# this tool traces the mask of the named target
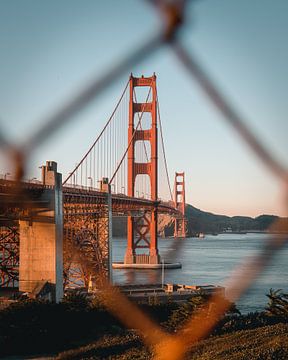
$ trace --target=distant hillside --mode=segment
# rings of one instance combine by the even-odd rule
[[[262,215],[255,218],[243,216],[236,216],[232,217],[221,215],[214,214],[207,212],[202,211],[196,208],[191,205],[186,205],[186,216],[188,220],[188,233],[200,232],[209,233],[217,233],[225,231],[226,229],[230,229],[235,232],[251,230],[249,231],[263,231],[268,229],[275,221],[279,217],[272,215]]]
[[[189,235],[193,235],[200,232],[207,233],[219,233],[225,231],[226,229],[230,229],[234,232],[249,231],[264,231],[268,229],[278,217],[273,215],[261,215],[255,218],[243,216],[237,216],[231,217],[223,215],[219,215],[203,211],[194,207],[188,203],[186,206],[186,216],[188,221],[187,226]],[[158,227],[159,233],[161,235],[169,236],[173,235],[173,219],[167,215],[159,215]],[[126,236],[126,218],[113,218],[113,236]],[[282,222],[288,222],[288,218],[282,218]]]

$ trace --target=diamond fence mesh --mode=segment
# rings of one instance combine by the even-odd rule
[[[5,155],[5,160],[14,166],[16,183],[21,184],[31,154],[37,151],[38,146],[63,126],[67,126],[72,119],[101,93],[112,84],[124,73],[130,70],[134,65],[144,61],[155,51],[164,46],[168,46],[178,59],[180,64],[187,72],[190,81],[195,81],[200,87],[218,112],[222,115],[222,119],[242,138],[243,142],[274,175],[284,186],[284,192],[283,196],[287,201],[288,181],[287,170],[285,166],[277,161],[260,138],[257,138],[247,125],[249,121],[244,121],[225,96],[222,95],[217,86],[202,68],[195,55],[188,51],[182,43],[179,31],[186,25],[185,18],[185,11],[186,1],[157,1],[149,0],[150,5],[158,12],[162,26],[160,31],[128,54],[125,59],[118,63],[100,78],[93,79],[89,85],[68,102],[45,119],[43,127],[33,133],[25,142],[24,146],[20,149],[9,142],[4,133],[0,131],[0,147]],[[140,309],[115,288],[108,283],[104,286],[105,298],[105,304],[109,310],[124,323],[127,327],[139,330],[144,343],[153,349],[155,359],[182,359],[187,351],[192,348],[195,343],[208,335],[228,308],[229,303],[220,296],[216,294],[212,296],[208,303],[191,318],[180,331],[173,335],[167,333],[159,326],[142,313]],[[271,230],[281,231],[284,236],[270,237],[255,257],[249,258],[241,268],[237,268],[230,276],[226,289],[226,294],[230,301],[237,301],[249,288],[264,269],[274,255],[283,248],[288,239],[288,229],[286,224],[277,220],[273,225]],[[1,205],[1,213],[4,214],[9,205],[4,199]],[[17,260],[11,258],[12,264]],[[13,232],[13,227],[8,231]],[[15,197],[20,195],[15,193]]]

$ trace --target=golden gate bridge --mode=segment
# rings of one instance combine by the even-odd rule
[[[138,267],[142,265],[155,268],[161,264],[161,258],[158,247],[158,215],[167,214],[174,219],[174,237],[186,237],[185,200],[185,186],[184,173],[175,173],[174,197],[170,185],[158,99],[155,74],[150,77],[134,77],[132,73],[112,114],[93,144],[64,181],[57,171],[57,162],[49,161],[42,168],[42,182],[17,182],[6,178],[0,179],[0,287],[19,287],[20,291],[31,293],[48,282],[52,287],[54,300],[59,301],[63,294],[63,287],[80,286],[88,287],[92,283],[98,289],[104,281],[111,280],[111,256],[112,220],[113,216],[127,216],[127,246],[123,265],[127,267]],[[167,199],[163,201],[159,194],[159,189]]]

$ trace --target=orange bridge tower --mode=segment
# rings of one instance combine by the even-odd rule
[[[176,208],[180,211],[181,215],[175,218],[174,229],[174,237],[181,238],[185,238],[186,236],[186,230],[187,220],[185,217],[185,172],[177,173],[176,171],[175,175],[174,192],[174,196],[175,208]]]
[[[128,144],[130,144],[128,151],[128,196],[135,197],[135,180],[138,175],[148,175],[150,179],[151,200],[155,202],[154,208],[150,211],[145,211],[141,217],[128,216],[127,223],[127,246],[124,264],[159,264],[160,260],[157,241],[157,212],[158,190],[158,165],[157,122],[157,104],[156,81],[156,76],[136,78],[131,73],[130,80],[129,124],[128,129]],[[135,145],[137,141],[149,141],[151,150],[150,159],[145,163],[135,162]],[[152,94],[152,101],[144,103],[136,103],[133,99],[134,87],[149,87]],[[145,130],[135,127],[135,114],[144,112],[151,113],[151,127]]]

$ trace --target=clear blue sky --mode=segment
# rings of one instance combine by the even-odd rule
[[[41,126],[41,119],[79,90],[93,77],[102,75],[118,60],[156,31],[160,25],[155,11],[143,1],[128,0],[116,1],[77,1],[1,0],[0,8],[0,127],[15,143],[19,143],[32,131]],[[155,71],[158,77],[158,90],[170,171],[172,178],[175,170],[186,172],[187,184],[187,201],[195,206],[208,211],[231,215],[249,215],[256,216],[263,213],[286,214],[282,199],[281,184],[266,169],[245,146],[240,138],[226,124],[195,83],[191,81],[169,48],[165,47],[126,73],[118,80],[71,123],[42,145],[31,159],[28,176],[39,176],[38,167],[47,160],[58,161],[60,171],[67,175],[94,139],[112,111],[131,71],[137,75],[150,75]],[[288,0],[198,0],[189,4],[186,15],[188,23],[182,35],[182,40],[188,50],[196,53],[201,63],[257,135],[261,137],[277,158],[287,165],[288,144],[287,140],[288,126],[288,67]],[[0,174],[6,171],[2,156]]]

